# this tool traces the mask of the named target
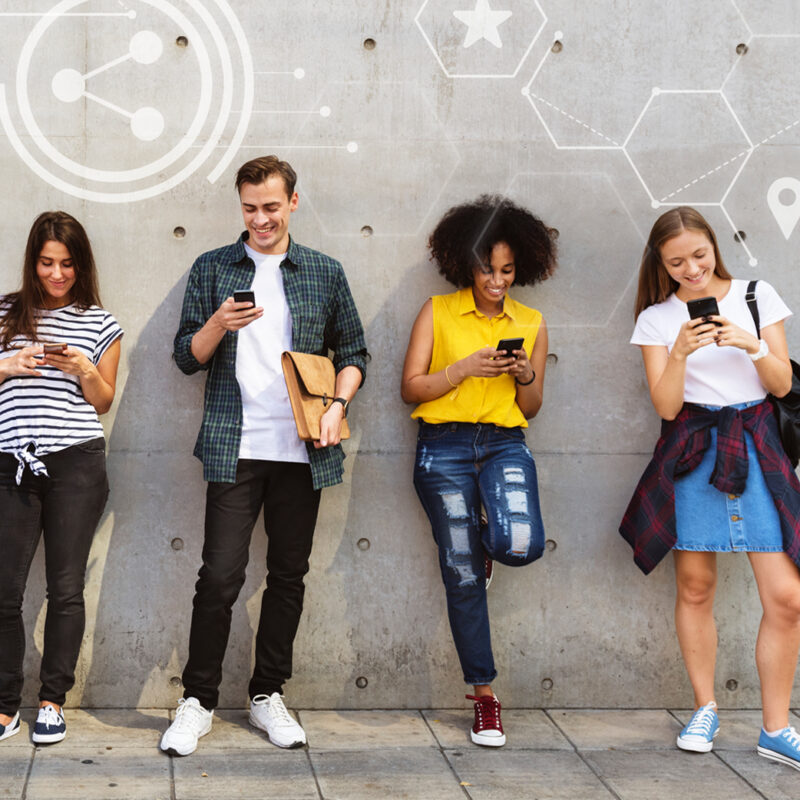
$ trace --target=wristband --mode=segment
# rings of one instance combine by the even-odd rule
[[[331,405],[335,403],[340,403],[343,407],[343,415],[345,419],[347,416],[349,405],[348,401],[344,398],[340,397],[336,397],[331,401]]]
[[[525,382],[522,382],[515,378],[515,382],[520,386],[526,386],[532,384],[536,377],[535,371],[532,368],[532,375],[531,379]]]
[[[769,351],[768,343],[764,339],[759,339],[759,350],[754,354],[747,353],[752,361],[755,362],[763,358],[768,355]]]

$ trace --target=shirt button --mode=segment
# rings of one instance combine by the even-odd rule
[[[736,515],[732,515],[731,518],[732,521],[736,522],[741,520],[742,519],[740,516]]]

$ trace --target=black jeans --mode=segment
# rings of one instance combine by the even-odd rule
[[[303,579],[309,568],[309,559],[321,492],[313,488],[310,467],[306,464],[242,459],[238,461],[236,483],[209,483],[207,489],[203,564],[200,569],[194,597],[188,660],[183,674],[184,698],[196,697],[205,709],[214,709],[218,702],[223,660],[229,636],[233,605],[244,582],[252,532],[262,505],[267,536],[267,578],[256,639],[255,666],[249,687],[249,697],[279,691],[292,672],[292,649],[303,606],[304,586]]]
[[[91,543],[108,497],[104,438],[100,437],[43,457],[49,476],[35,477],[27,467],[19,487],[14,483],[18,460],[9,454],[0,453],[0,713],[14,715],[21,702],[25,637],[22,616],[22,601],[31,564],[41,535],[44,539],[47,592],[47,606],[40,677],[40,699],[63,704],[67,693],[74,683],[74,672],[84,631],[85,615],[83,593],[86,567]]]

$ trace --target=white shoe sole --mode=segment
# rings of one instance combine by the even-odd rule
[[[306,738],[290,740],[285,742],[280,742],[273,738],[266,726],[262,725],[257,718],[251,713],[249,717],[249,721],[250,725],[266,733],[270,742],[274,745],[286,749],[292,749],[304,746],[307,742]]]
[[[476,744],[481,746],[496,747],[504,746],[506,742],[506,738],[505,734],[498,736],[487,736],[480,734],[476,734],[474,731],[470,730],[471,741]]]
[[[167,733],[165,733],[160,742],[159,747],[162,751],[169,755],[176,756],[186,756],[192,754],[196,750],[200,738],[208,734],[211,730],[211,724],[209,724],[207,728],[198,733],[198,741],[195,742],[194,745],[186,749],[181,749],[176,746],[168,744],[165,747],[165,741],[167,737]]]
[[[687,751],[703,753],[710,752],[713,747],[713,739],[717,734],[716,732],[710,741],[705,742],[701,741],[684,740],[679,736],[676,742],[678,748]]]
[[[789,766],[797,770],[800,770],[800,762],[792,758],[772,750],[758,746],[757,751],[759,755],[766,758]]]
[[[31,738],[32,742],[36,744],[53,744],[62,741],[66,736],[66,731],[62,731],[54,734],[40,734],[32,733]]]

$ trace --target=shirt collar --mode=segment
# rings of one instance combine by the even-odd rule
[[[485,316],[476,307],[472,287],[468,286],[459,290],[459,314],[464,315],[473,312],[480,316]],[[517,315],[516,302],[506,294],[504,301],[503,311],[497,316],[501,318],[504,314],[514,321]]]
[[[289,239],[289,246],[284,261],[293,267],[298,267],[302,266],[303,262],[300,246],[296,244],[290,234]],[[245,230],[241,234],[234,245],[237,251],[236,255],[238,256],[235,263],[240,263],[247,259],[247,254],[244,245],[247,241],[249,237],[249,233]]]

